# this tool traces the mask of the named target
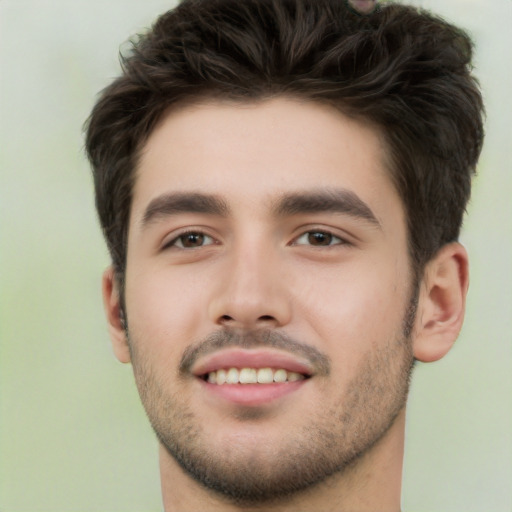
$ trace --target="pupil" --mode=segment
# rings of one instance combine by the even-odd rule
[[[328,234],[329,233],[317,232],[313,232],[309,234],[308,239],[309,237],[309,242],[313,245],[328,245],[331,243],[332,239],[332,235]]]
[[[186,235],[185,235],[182,241],[183,245],[186,247],[194,247],[202,244],[202,243],[204,239],[204,235],[197,233],[191,233]]]

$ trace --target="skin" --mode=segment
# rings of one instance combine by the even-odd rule
[[[111,269],[104,272],[103,295],[115,353],[121,362],[131,362],[142,401],[161,443],[160,462],[165,512],[187,510],[296,510],[399,511],[404,434],[405,409],[409,372],[414,357],[425,362],[439,359],[449,350],[461,327],[468,281],[466,252],[457,242],[444,246],[428,265],[416,290],[411,277],[404,208],[385,167],[385,149],[376,128],[344,116],[332,107],[283,97],[247,104],[213,101],[187,105],[169,112],[149,137],[138,168],[129,227],[125,297],[127,330],[121,321],[119,291]],[[243,351],[272,359],[277,353],[307,366],[312,374],[293,391],[258,404],[239,403],[218,395],[193,373],[213,355],[223,357],[223,346],[200,356],[184,369],[179,366],[192,347],[202,347],[210,335],[232,333],[237,344],[248,334],[252,340],[262,340],[267,332],[281,334],[321,354],[330,369],[324,371],[293,345],[245,347]],[[327,472],[285,496],[267,493],[265,500],[239,499],[211,488],[176,461],[180,445],[192,461],[203,457],[208,474],[230,481],[258,479],[271,483],[284,476],[302,481],[301,467]],[[338,198],[341,190],[346,211],[306,209],[295,200],[296,209],[284,208],[283,198],[303,198],[314,193]],[[176,208],[176,193],[216,197],[223,207],[215,212]],[[369,211],[347,207],[347,197],[357,197]],[[417,309],[410,329],[405,326],[417,291]],[[330,473],[315,464],[331,462]],[[184,231],[197,233],[183,238]]]
[[[362,14],[370,14],[375,8],[377,4],[377,0],[349,0],[349,3],[354,9]]]

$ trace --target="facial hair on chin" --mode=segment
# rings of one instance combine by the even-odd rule
[[[411,302],[404,320],[401,334],[394,339],[369,351],[361,362],[355,375],[344,390],[339,391],[337,399],[330,401],[330,407],[305,415],[303,425],[296,425],[282,436],[278,444],[259,445],[256,451],[233,442],[221,447],[211,445],[208,433],[181,395],[170,393],[156,377],[147,358],[137,350],[139,340],[130,338],[133,368],[141,399],[157,437],[165,449],[189,476],[204,487],[231,502],[248,505],[276,502],[293,494],[302,492],[349,468],[383,437],[405,405],[413,362],[410,331],[415,312],[415,304]],[[315,349],[272,331],[265,336],[248,333],[240,334],[225,331],[198,343],[183,355],[180,365],[181,371],[189,367],[198,355],[225,346],[274,346],[308,357],[325,376],[331,371],[329,358]]]

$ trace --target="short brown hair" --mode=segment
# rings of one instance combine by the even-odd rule
[[[390,173],[405,206],[408,220],[409,248],[414,270],[418,273],[441,246],[458,238],[483,137],[482,117],[483,105],[477,82],[471,73],[472,43],[467,34],[438,17],[412,7],[388,3],[368,15],[360,15],[340,0],[184,0],[179,6],[161,16],[149,32],[136,40],[130,53],[122,58],[123,74],[103,91],[87,123],[86,148],[93,170],[98,213],[117,275],[122,281],[125,271],[129,216],[138,155],[159,119],[171,105],[196,98],[217,96],[250,101],[276,95],[289,95],[332,104],[349,115],[370,121],[379,129],[386,142]]]

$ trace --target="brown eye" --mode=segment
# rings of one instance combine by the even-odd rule
[[[320,247],[326,247],[336,245],[340,245],[346,243],[345,241],[329,232],[325,231],[310,231],[305,233],[295,240],[295,245],[306,245]]]
[[[200,232],[189,232],[183,234],[179,236],[171,242],[170,246],[177,247],[183,249],[190,249],[197,248],[214,243],[213,239],[211,237]]]
[[[184,247],[188,248],[200,246],[203,244],[204,240],[204,235],[199,233],[187,233],[189,234],[182,235],[180,238],[181,242],[183,246]]]
[[[322,246],[327,246],[331,244],[333,237],[330,233],[320,232],[309,232],[308,235],[308,241],[311,245]]]

